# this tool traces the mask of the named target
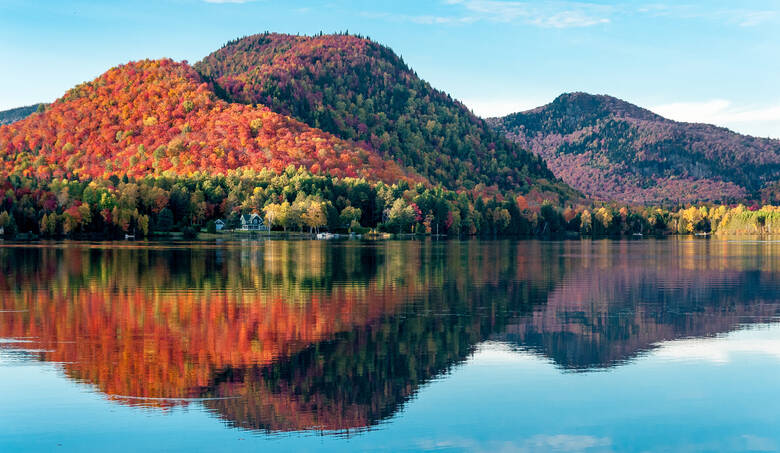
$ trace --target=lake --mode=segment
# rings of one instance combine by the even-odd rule
[[[780,241],[671,238],[630,241],[255,241],[215,243],[66,243],[0,244],[0,451],[210,451],[220,449],[249,449],[267,451],[776,451],[780,442]]]

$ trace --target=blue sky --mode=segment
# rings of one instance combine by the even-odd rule
[[[0,109],[54,100],[75,84],[92,79],[112,66],[132,60],[165,57],[195,62],[232,38],[265,31],[308,34],[346,30],[366,35],[389,46],[402,55],[420,76],[461,100],[482,116],[505,114],[547,103],[563,92],[582,91],[614,95],[678,120],[709,122],[754,135],[780,137],[780,0],[746,1],[588,1],[431,0],[357,1],[335,0],[146,0],[99,1],[0,0],[0,60],[5,63],[0,75]]]

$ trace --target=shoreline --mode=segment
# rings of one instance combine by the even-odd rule
[[[13,246],[59,244],[81,244],[88,243],[117,245],[122,244],[206,244],[228,242],[236,242],[293,241],[342,242],[411,241],[483,241],[487,242],[498,241],[541,241],[564,242],[592,241],[639,242],[645,240],[713,240],[719,242],[780,242],[780,234],[760,234],[702,235],[688,234],[648,235],[640,237],[632,236],[585,236],[565,235],[545,237],[533,236],[518,237],[506,236],[461,236],[398,234],[381,233],[370,235],[357,235],[341,234],[328,239],[317,238],[315,234],[296,232],[274,232],[270,235],[263,233],[249,234],[245,233],[199,233],[194,237],[186,238],[180,233],[131,239],[85,238],[66,238],[0,239],[0,246]]]

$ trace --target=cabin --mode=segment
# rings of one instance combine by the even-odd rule
[[[246,231],[266,231],[267,229],[264,224],[261,216],[257,213],[253,213],[249,215],[241,215],[241,230]]]
[[[5,234],[4,229],[4,227],[0,227],[0,236],[3,236]]]
[[[223,230],[225,226],[225,222],[223,220],[219,219],[218,218],[215,222],[215,228],[217,232],[221,231]]]

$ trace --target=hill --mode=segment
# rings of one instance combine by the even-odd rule
[[[31,106],[20,107],[3,111],[0,111],[0,125],[10,124],[16,121],[26,118],[37,111],[45,106],[45,104],[36,104]]]
[[[205,79],[213,82],[218,93],[231,102],[266,105],[275,112],[293,117],[309,125],[362,145],[415,170],[432,182],[453,189],[472,189],[478,185],[497,186],[500,190],[527,192],[535,187],[560,193],[573,193],[569,188],[559,184],[542,160],[492,131],[483,120],[475,116],[462,104],[418,77],[391,49],[364,38],[346,35],[295,36],[265,33],[232,41],[193,66]]]
[[[221,100],[189,65],[168,60],[144,60],[113,68],[93,81],[75,87],[41,113],[0,128],[0,172],[43,178],[70,176],[97,178],[106,178],[112,175],[138,177],[154,174],[190,175],[194,172],[222,174],[235,169],[260,170],[267,168],[280,172],[289,165],[302,166],[314,173],[326,172],[335,176],[364,176],[387,182],[403,179],[422,180],[370,150],[345,141],[264,107],[229,103]]]
[[[780,178],[780,141],[746,136],[712,125],[675,122],[614,97],[581,93],[562,94],[550,104],[528,111],[486,120],[492,127],[524,147],[543,157],[555,175],[591,197],[628,203],[682,203],[702,201],[716,201],[727,202],[758,198],[761,191]]]

